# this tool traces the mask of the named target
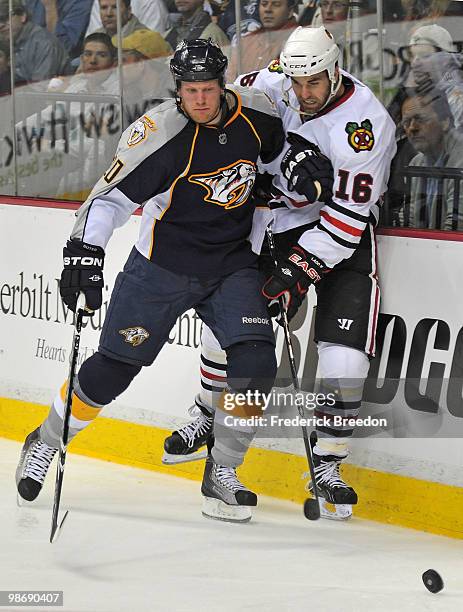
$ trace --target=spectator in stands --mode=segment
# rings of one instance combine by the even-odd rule
[[[71,58],[75,58],[79,56],[82,50],[83,39],[88,26],[93,0],[25,0],[24,3],[32,22],[45,28],[56,36],[68,53]]]
[[[12,0],[12,13],[10,18],[8,0],[0,0],[0,40],[9,41],[10,26],[13,38],[15,77],[16,85],[47,80],[56,75],[70,74],[72,71],[69,56],[54,35],[50,33],[45,29],[29,21],[27,12],[21,0]]]
[[[189,40],[201,38],[206,39],[211,38],[218,45],[222,47],[231,44],[226,35],[218,25],[212,21],[210,14],[204,10],[204,0],[175,0],[175,5],[179,13],[170,15],[173,26],[165,35],[166,39],[174,49],[181,40]]]
[[[412,59],[409,83],[423,93],[436,89],[444,93],[449,103],[456,128],[460,130],[463,126],[463,54],[454,53],[455,48],[450,34],[447,30],[435,24],[419,27],[412,35],[410,41],[410,51]]]
[[[169,65],[161,57],[166,55],[166,45],[169,49],[167,53],[172,52],[169,46],[158,33],[148,30],[139,30],[122,40],[123,82],[124,116],[127,124],[133,122],[148,109],[161,103],[167,98],[173,97],[174,92],[171,88],[171,82]],[[113,37],[113,42],[117,45],[117,37]],[[159,38],[163,41],[161,46]]]
[[[10,52],[9,45],[4,41],[0,41],[0,96],[11,94]]]
[[[117,0],[99,0],[100,15],[102,27],[95,31],[107,33],[111,37],[117,34]],[[145,30],[149,28],[141,22],[131,11],[131,0],[120,0],[120,11],[121,33],[123,38],[137,30],[141,29]]]
[[[294,13],[296,4],[295,0],[259,0],[259,17],[264,27],[241,39],[241,63],[240,72],[245,73],[262,69],[279,56],[282,48],[288,37],[298,25]],[[238,75],[238,50],[235,45],[232,50],[231,60],[227,74],[228,80],[233,81]]]
[[[423,96],[412,90],[408,90],[402,102],[402,125],[407,138],[417,153],[409,162],[409,167],[429,167],[429,178],[411,178],[409,221],[411,227],[463,230],[463,189],[460,190],[457,218],[453,219],[454,197],[454,181],[450,179],[439,180],[432,175],[432,168],[456,168],[463,169],[463,135],[452,129],[453,125],[452,115],[445,97],[441,95]]]
[[[130,10],[132,15],[137,18],[142,25],[142,29],[149,29],[164,34],[168,27],[168,12],[164,4],[163,0],[128,0],[120,0],[121,4]],[[100,0],[93,0],[93,4],[87,34],[100,30],[103,27],[100,8]],[[125,27],[122,32],[123,37],[127,36],[135,29]],[[114,0],[111,4],[116,4]],[[115,35],[115,31],[111,34]]]
[[[258,4],[258,0],[240,0],[241,12],[241,17],[240,24],[242,37],[254,32],[262,27],[259,16]],[[236,30],[235,7],[235,1],[231,0],[227,5],[224,11],[218,20],[218,24],[232,43],[236,42]]]
[[[310,25],[317,27],[324,24],[332,33],[333,24],[346,21],[348,16],[349,4],[349,0],[321,0],[316,8],[314,2],[309,2],[301,13],[299,20],[299,25]]]
[[[85,38],[84,45],[81,55],[81,61],[79,73],[73,76],[65,92],[70,93],[102,93],[117,94],[119,89],[117,75],[112,69],[117,65],[117,51],[108,35],[104,33],[93,33]]]
[[[139,29],[128,36],[122,39],[122,56],[124,65],[133,64],[145,60],[168,56],[173,50],[169,43],[157,32],[145,29],[146,30]],[[111,41],[116,48],[118,45],[118,37],[114,36]]]

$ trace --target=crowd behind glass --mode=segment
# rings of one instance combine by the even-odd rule
[[[463,230],[463,1],[439,0],[358,0],[241,0],[237,7],[234,0],[0,0],[0,194],[83,200],[99,176],[108,168],[121,132],[138,117],[173,94],[168,62],[173,50],[181,39],[212,38],[229,56],[228,81],[233,82],[238,75],[267,67],[278,69],[276,61],[287,37],[299,25],[324,25],[332,32],[343,52],[342,67],[366,83],[378,94],[396,122],[398,147],[383,208],[383,226],[452,230]]]

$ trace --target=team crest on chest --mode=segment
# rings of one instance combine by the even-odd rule
[[[127,143],[129,147],[135,146],[141,142],[146,138],[147,134],[147,129],[153,132],[157,130],[156,124],[147,116],[145,115],[138,120],[133,124]]]
[[[141,345],[150,335],[148,331],[142,327],[138,326],[128,328],[119,330],[119,334],[124,335],[124,341],[130,344],[134,347]]]
[[[191,175],[188,180],[190,182],[199,184],[207,190],[207,194],[203,200],[224,207],[226,210],[240,206],[246,202],[252,190],[256,175],[256,167],[254,163],[246,160],[240,160],[231,165],[220,169],[212,173],[198,174]]]
[[[345,130],[348,135],[348,143],[355,152],[370,151],[373,147],[375,142],[372,123],[369,119],[366,119],[361,122],[360,126],[355,122],[348,122],[346,125]]]

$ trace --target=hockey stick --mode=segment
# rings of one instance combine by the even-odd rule
[[[54,499],[50,539],[50,543],[56,541],[55,536],[60,531],[68,514],[67,510],[58,527],[58,517],[66,458],[72,402],[72,398],[80,341],[81,330],[85,307],[85,296],[81,293],[78,298],[76,309],[76,318],[73,336],[71,360],[68,381],[61,437],[56,475]]]
[[[320,509],[318,491],[316,485],[313,456],[308,434],[306,426],[301,426],[306,455],[313,487],[311,488],[315,497],[306,499],[304,503],[304,514],[308,520],[316,520],[320,518]],[[278,300],[283,329],[293,385],[296,393],[300,391],[297,374],[297,369],[289,327],[286,309],[283,296],[279,296]],[[266,230],[268,243],[270,254],[275,264],[278,265],[273,233],[269,225]],[[299,402],[295,402],[301,419],[305,419],[303,409]]]

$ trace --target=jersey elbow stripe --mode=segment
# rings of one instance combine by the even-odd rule
[[[323,231],[329,235],[336,243],[350,250],[352,254],[355,249],[356,249],[358,245],[360,240],[356,242],[348,241],[336,234],[331,231],[325,226],[321,223],[317,224],[317,228]]]
[[[343,234],[347,234],[355,238],[361,239],[360,238],[365,228],[366,224],[361,228],[348,224],[340,219],[335,217],[331,215],[325,210],[320,211],[321,222],[323,223],[323,221],[333,227],[336,234],[336,230],[341,231]]]
[[[354,211],[350,208],[341,205],[331,200],[327,203],[327,207],[328,207],[340,213],[365,224],[369,222],[370,216],[368,215],[363,215]]]

